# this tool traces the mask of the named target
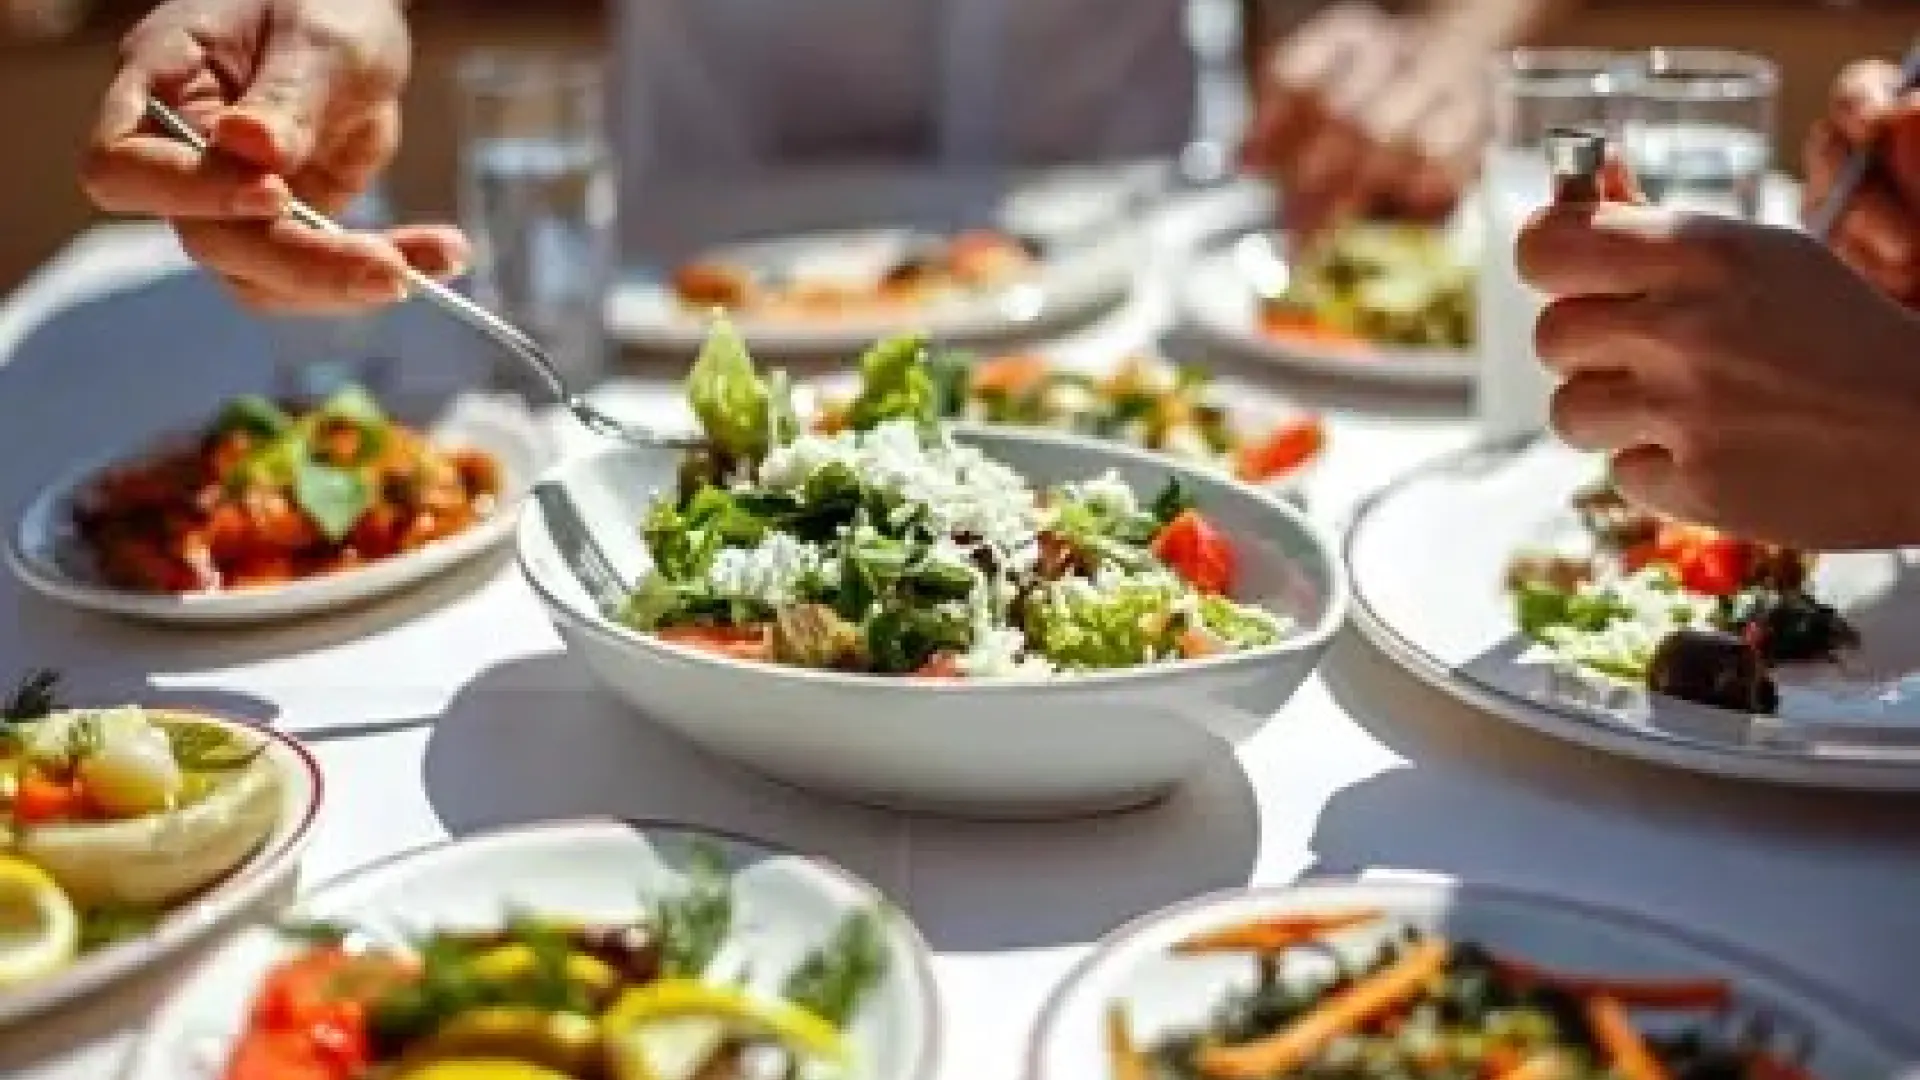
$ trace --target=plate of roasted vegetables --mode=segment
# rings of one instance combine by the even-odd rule
[[[876,338],[915,327],[944,340],[994,338],[1077,317],[1123,297],[1131,284],[1130,239],[1119,231],[1097,240],[1067,245],[990,227],[945,233],[887,228],[795,234],[723,246],[673,268],[664,281],[617,293],[611,310],[615,332],[628,341],[659,348],[697,349],[712,313],[724,312],[755,348],[769,353],[855,350]]]
[[[1920,651],[1912,631],[1920,616],[1916,554],[1896,551],[1820,555],[1766,544],[1639,510],[1610,486],[1601,464],[1549,441],[1468,451],[1414,471],[1365,504],[1346,542],[1359,624],[1382,648],[1422,678],[1509,719],[1570,739],[1668,764],[1750,778],[1812,784],[1885,788],[1920,787]]]
[[[1892,1078],[1915,1061],[1912,1038],[1870,1010],[1736,947],[1638,916],[1581,902],[1503,888],[1461,884],[1330,880],[1285,887],[1233,891],[1182,903],[1116,931],[1056,992],[1037,1027],[1025,1080],[1270,1080],[1347,1077],[1662,1080]]]
[[[1205,464],[1243,481],[1295,496],[1326,450],[1326,428],[1319,415],[1284,403],[1247,386],[1218,381],[1204,368],[1147,354],[1128,355],[1107,371],[1072,365],[1036,353],[1018,352],[982,357],[951,350],[931,353],[927,362],[942,419],[982,424],[1037,428],[1114,441],[1181,460]],[[860,388],[860,374],[854,372],[810,386],[813,402],[801,407],[815,429],[829,433],[844,429]]]
[[[1311,669],[1340,620],[1339,580],[1312,525],[1277,496],[1204,467],[1104,441],[1030,428],[942,423],[926,340],[912,335],[878,342],[861,359],[860,388],[832,433],[806,429],[778,372],[762,374],[730,328],[720,322],[688,374],[687,397],[711,443],[692,455],[622,448],[569,460],[541,481],[520,532],[521,565],[567,641],[605,683],[647,715],[724,754],[791,781],[883,803],[1005,816],[1054,813],[1147,801],[1180,780],[1213,737],[1237,738],[1263,725]]]
[[[0,1027],[67,1003],[143,966],[156,963],[264,903],[292,879],[320,803],[322,782],[317,766],[296,740],[266,727],[181,709],[71,707],[58,702],[57,677],[41,671],[13,692],[0,716]]]
[[[469,837],[398,856],[316,890],[275,925],[252,928],[215,952],[156,1013],[130,1059],[127,1080],[814,1080],[929,1080],[938,1048],[937,1010],[927,951],[907,918],[870,887],[829,864],[738,838],[675,825],[591,820],[525,826]]]
[[[297,616],[371,599],[449,568],[496,545],[509,531],[520,500],[544,461],[543,440],[531,414],[508,399],[472,394],[437,409],[431,421],[410,423],[359,387],[347,387],[318,402],[287,402],[246,395],[227,402],[200,427],[92,462],[51,484],[30,504],[14,528],[7,554],[15,573],[37,592],[80,607],[148,620],[189,623],[235,623]]]
[[[1179,295],[1187,319],[1218,344],[1271,363],[1321,374],[1403,384],[1460,386],[1475,378],[1476,271],[1472,254],[1457,228],[1414,223],[1362,221],[1342,226],[1294,251],[1283,234],[1259,230],[1227,238],[1202,251],[1187,273]]]

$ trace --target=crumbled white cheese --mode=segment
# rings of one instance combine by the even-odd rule
[[[1102,475],[1076,484],[1065,485],[1060,492],[1064,498],[1084,505],[1105,517],[1114,518],[1131,517],[1140,511],[1134,491],[1119,476],[1116,471],[1110,470]]]
[[[827,583],[839,568],[814,545],[804,543],[785,533],[769,532],[758,546],[751,548],[724,548],[716,554],[706,576],[713,593],[721,598],[753,601],[776,607],[799,601],[799,587],[809,579]]]

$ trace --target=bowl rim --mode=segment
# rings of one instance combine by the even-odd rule
[[[286,828],[286,837],[276,845],[269,841],[227,871],[227,878],[251,865],[259,869],[237,883],[224,879],[165,917],[151,931],[84,956],[55,976],[0,994],[0,1013],[11,1013],[13,1023],[93,994],[136,972],[168,959],[258,904],[279,884],[293,874],[313,839],[319,816],[326,802],[325,773],[313,752],[299,737],[271,723],[184,706],[140,706],[148,711],[243,729],[286,751],[308,778],[311,793],[293,821],[277,821],[275,831]],[[94,961],[66,987],[62,975],[89,964]]]
[[[548,587],[528,554],[535,520],[544,521],[536,499],[530,501],[515,526],[515,557],[523,575],[547,608],[582,629],[619,646],[658,653],[676,661],[710,667],[718,671],[746,671],[826,686],[862,688],[883,693],[930,694],[1029,693],[1039,690],[1056,693],[1103,689],[1153,680],[1188,679],[1205,672],[1242,669],[1294,655],[1312,655],[1324,649],[1347,623],[1351,600],[1349,576],[1330,532],[1272,490],[1150,452],[1061,432],[960,422],[942,425],[960,436],[1051,444],[1082,453],[1120,457],[1140,465],[1174,471],[1185,479],[1223,485],[1255,501],[1270,514],[1283,519],[1317,550],[1326,569],[1327,585],[1319,621],[1262,648],[1204,658],[1043,678],[919,679],[822,670],[721,656],[627,628],[598,611],[588,612]],[[655,452],[612,445],[553,465],[535,482],[534,491],[606,461]]]
[[[792,858],[835,882],[872,897],[896,914],[894,928],[910,947],[913,977],[923,989],[919,1012],[925,1040],[909,1075],[896,1080],[930,1080],[941,1061],[945,1036],[940,988],[933,970],[933,951],[908,911],[877,886],[828,857],[806,852],[744,832],[664,817],[608,814],[572,816],[493,826],[397,850],[334,875],[305,890],[286,910],[296,913],[316,897],[372,879],[416,859],[430,858],[456,848],[549,833],[562,833],[616,827],[642,837],[658,833],[711,838],[779,857]],[[140,1049],[157,1037],[153,1023],[190,983],[213,977],[228,947],[222,947],[193,968],[142,1024],[127,1061],[137,1061]],[[257,922],[236,932],[229,945],[247,931],[272,929],[269,923]]]
[[[1156,927],[1215,906],[1238,901],[1280,901],[1299,894],[1332,893],[1356,887],[1422,897],[1443,889],[1471,901],[1506,902],[1530,907],[1555,909],[1645,937],[1661,938],[1718,959],[1826,1007],[1845,1018],[1863,1034],[1898,1054],[1920,1054],[1920,1034],[1789,966],[1739,944],[1633,909],[1585,900],[1550,890],[1467,880],[1366,879],[1356,874],[1307,875],[1293,882],[1217,889],[1132,917],[1106,933],[1056,983],[1030,1025],[1019,1080],[1044,1080],[1043,1056],[1066,1003],[1088,975]]]

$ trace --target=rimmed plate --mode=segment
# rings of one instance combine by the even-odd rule
[[[502,493],[496,513],[470,528],[420,549],[331,574],[263,587],[182,594],[151,594],[116,587],[100,579],[72,525],[72,502],[89,479],[106,467],[140,452],[140,448],[123,448],[69,472],[44,488],[29,504],[10,532],[5,552],[8,565],[23,583],[44,596],[84,609],[146,621],[179,624],[232,625],[289,619],[361,603],[403,589],[484,553],[510,535],[518,508],[550,456],[545,435],[534,416],[515,399],[478,394],[459,397],[425,425],[436,443],[487,450],[501,465]],[[404,406],[395,412],[407,419]]]
[[[1193,934],[1255,918],[1372,908],[1387,914],[1385,925],[1413,926],[1456,939],[1471,939],[1549,968],[1627,978],[1717,977],[1731,982],[1739,1001],[1790,1021],[1812,1036],[1808,1074],[1829,1079],[1898,1076],[1920,1058],[1914,1037],[1852,1002],[1745,950],[1643,917],[1578,901],[1508,888],[1468,884],[1327,880],[1286,887],[1227,891],[1172,906],[1117,930],[1068,976],[1044,1009],[1030,1046],[1025,1080],[1108,1080],[1104,1021],[1112,1003],[1126,1002],[1139,1040],[1145,1042],[1168,1030],[1198,1024],[1227,988],[1247,981],[1253,966],[1243,957],[1170,957],[1170,947]],[[1339,939],[1364,945],[1369,932],[1355,931]]]
[[[279,821],[260,847],[216,885],[167,915],[151,932],[86,954],[55,976],[0,993],[0,1028],[71,1002],[135,972],[171,957],[207,935],[236,921],[291,881],[308,844],[323,798],[324,784],[321,770],[309,751],[294,737],[264,725],[194,712],[193,719],[223,724],[263,741],[266,757],[281,777]]]
[[[593,919],[632,920],[648,899],[678,888],[696,844],[717,850],[735,885],[734,933],[729,942],[751,960],[747,977],[757,989],[765,979],[780,979],[813,948],[827,941],[849,913],[878,908],[889,957],[887,972],[848,1030],[864,1072],[855,1080],[929,1080],[937,1058],[939,1014],[927,947],[906,917],[869,886],[836,866],[738,836],[677,824],[598,819],[535,824],[481,834],[398,855],[320,887],[294,909],[291,918],[341,922],[377,936],[397,936],[435,925],[491,927],[516,910]],[[247,930],[213,955],[156,1011],[129,1059],[125,1080],[212,1080],[220,1076],[264,974],[295,947],[269,926]]]
[[[1310,374],[1413,387],[1471,387],[1478,371],[1473,350],[1368,346],[1362,351],[1332,348],[1314,340],[1279,338],[1261,327],[1259,315],[1260,292],[1255,283],[1261,279],[1262,269],[1280,257],[1281,241],[1274,233],[1256,231],[1223,237],[1202,248],[1185,271],[1176,296],[1183,319],[1216,345],[1257,361]]]
[[[1498,717],[1577,743],[1665,765],[1739,778],[1839,788],[1920,791],[1920,552],[1886,552],[1823,557],[1815,573],[1814,592],[1846,613],[1863,634],[1863,648],[1840,664],[1787,667],[1778,671],[1782,700],[1777,716],[1751,716],[1687,702],[1582,674],[1545,656],[1520,635],[1503,579],[1516,552],[1550,543],[1574,526],[1568,497],[1600,474],[1600,463],[1548,440],[1463,451],[1413,471],[1368,500],[1356,514],[1345,541],[1357,625],[1378,647],[1420,679]]]
[[[1029,277],[1001,288],[946,296],[920,304],[904,304],[882,311],[851,311],[844,316],[774,317],[743,311],[729,316],[749,348],[763,357],[784,354],[857,353],[879,338],[914,330],[946,342],[985,341],[1022,336],[1078,319],[1123,299],[1132,285],[1136,239],[1132,231],[1118,228],[1100,237],[1066,245],[1041,257]],[[870,229],[799,233],[716,248],[704,257],[772,271],[803,261],[869,261],[877,265],[914,242],[921,235],[906,229]],[[616,290],[608,305],[609,330],[616,338],[641,347],[685,352],[697,349],[707,335],[707,314],[685,306],[663,280],[630,283]]]
[[[1291,404],[1252,384],[1218,380],[1213,385],[1214,397],[1225,409],[1229,423],[1235,431],[1255,439],[1286,421],[1311,415],[1308,410]],[[848,371],[806,382],[796,388],[796,409],[804,416],[818,410],[825,402],[850,400],[859,390],[858,374]],[[1294,469],[1273,479],[1255,482],[1254,486],[1296,501],[1302,500],[1308,484],[1324,460],[1325,448]],[[1018,425],[994,425],[1013,428]]]

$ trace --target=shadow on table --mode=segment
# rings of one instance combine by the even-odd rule
[[[1911,986],[1910,961],[1888,942],[1920,940],[1920,908],[1901,900],[1920,876],[1920,850],[1912,842],[1920,798],[1816,791],[1719,779],[1647,765],[1548,739],[1455,702],[1414,680],[1351,631],[1339,640],[1321,671],[1330,693],[1348,714],[1409,763],[1347,787],[1330,799],[1314,827],[1312,874],[1346,874],[1390,870],[1438,873],[1470,881],[1523,886],[1641,911],[1709,930],[1735,912],[1752,948],[1774,953],[1777,942],[1792,942],[1789,965],[1809,968],[1810,957],[1830,958],[1860,988]]]
[[[638,716],[593,686],[585,668],[564,655],[548,655],[495,666],[458,693],[433,731],[424,768],[426,792],[443,825],[455,836],[518,822],[601,814],[681,821],[738,832],[838,862],[864,877],[906,906],[936,949],[961,952],[1083,943],[1137,914],[1193,894],[1248,881],[1258,846],[1258,820],[1253,794],[1233,755],[1223,745],[1187,786],[1158,806],[1104,819],[1044,824],[991,824],[918,817],[840,802],[769,780],[718,759]]]

